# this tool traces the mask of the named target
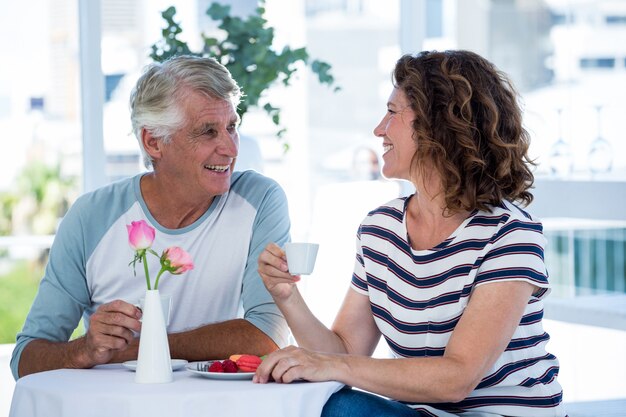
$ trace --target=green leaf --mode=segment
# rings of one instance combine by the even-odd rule
[[[332,85],[334,82],[334,77],[330,73],[331,66],[327,63],[319,60],[315,60],[311,65],[312,71],[318,75],[318,79],[320,83],[325,84]]]
[[[211,4],[206,12],[206,14],[214,20],[218,21],[228,17],[231,7],[228,5],[222,5],[216,2]]]
[[[163,12],[162,13],[162,17],[167,20],[169,20],[173,19],[173,18],[176,13],[176,8],[173,6],[171,6],[168,8]]]

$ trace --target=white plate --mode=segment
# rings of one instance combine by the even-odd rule
[[[199,366],[197,365],[202,365],[206,364],[207,368],[215,361],[204,361],[200,362],[193,362],[189,363],[186,367],[187,371],[188,371],[206,378],[224,380],[250,380],[254,376],[255,372],[244,372],[230,373],[214,372],[202,371],[198,370]]]
[[[176,371],[182,369],[187,363],[188,365],[188,361],[183,359],[172,359],[171,362],[172,367],[172,371]],[[132,361],[127,361],[121,364],[125,367],[130,370],[135,371],[137,366],[137,361],[135,360],[130,360]]]

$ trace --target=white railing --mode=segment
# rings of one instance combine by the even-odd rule
[[[11,248],[22,247],[40,249],[46,249],[50,248],[54,239],[54,235],[15,235],[11,236],[0,236],[0,248]]]

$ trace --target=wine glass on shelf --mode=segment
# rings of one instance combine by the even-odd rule
[[[570,144],[565,141],[563,137],[562,115],[563,109],[558,107],[557,111],[558,119],[558,139],[552,146],[549,155],[549,166],[551,174],[557,177],[566,177],[570,175],[572,171],[573,165],[572,152]]]
[[[597,136],[590,145],[588,153],[588,163],[589,169],[593,175],[610,172],[612,168],[613,157],[612,154],[612,145],[603,137],[601,127],[601,121],[602,106],[596,106],[597,118]]]

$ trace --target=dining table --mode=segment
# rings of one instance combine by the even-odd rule
[[[16,382],[9,417],[111,417],[134,417],[138,416],[163,417],[215,417],[219,416],[236,417],[319,417],[324,404],[331,395],[344,386],[338,382],[312,382],[300,381],[288,384],[271,382],[264,384],[253,383],[251,377],[243,379],[225,379],[229,376],[204,375],[189,364],[173,373],[173,382],[157,384],[143,384],[135,382],[135,373],[120,364],[107,364],[88,369],[61,369],[37,373],[22,377]]]

